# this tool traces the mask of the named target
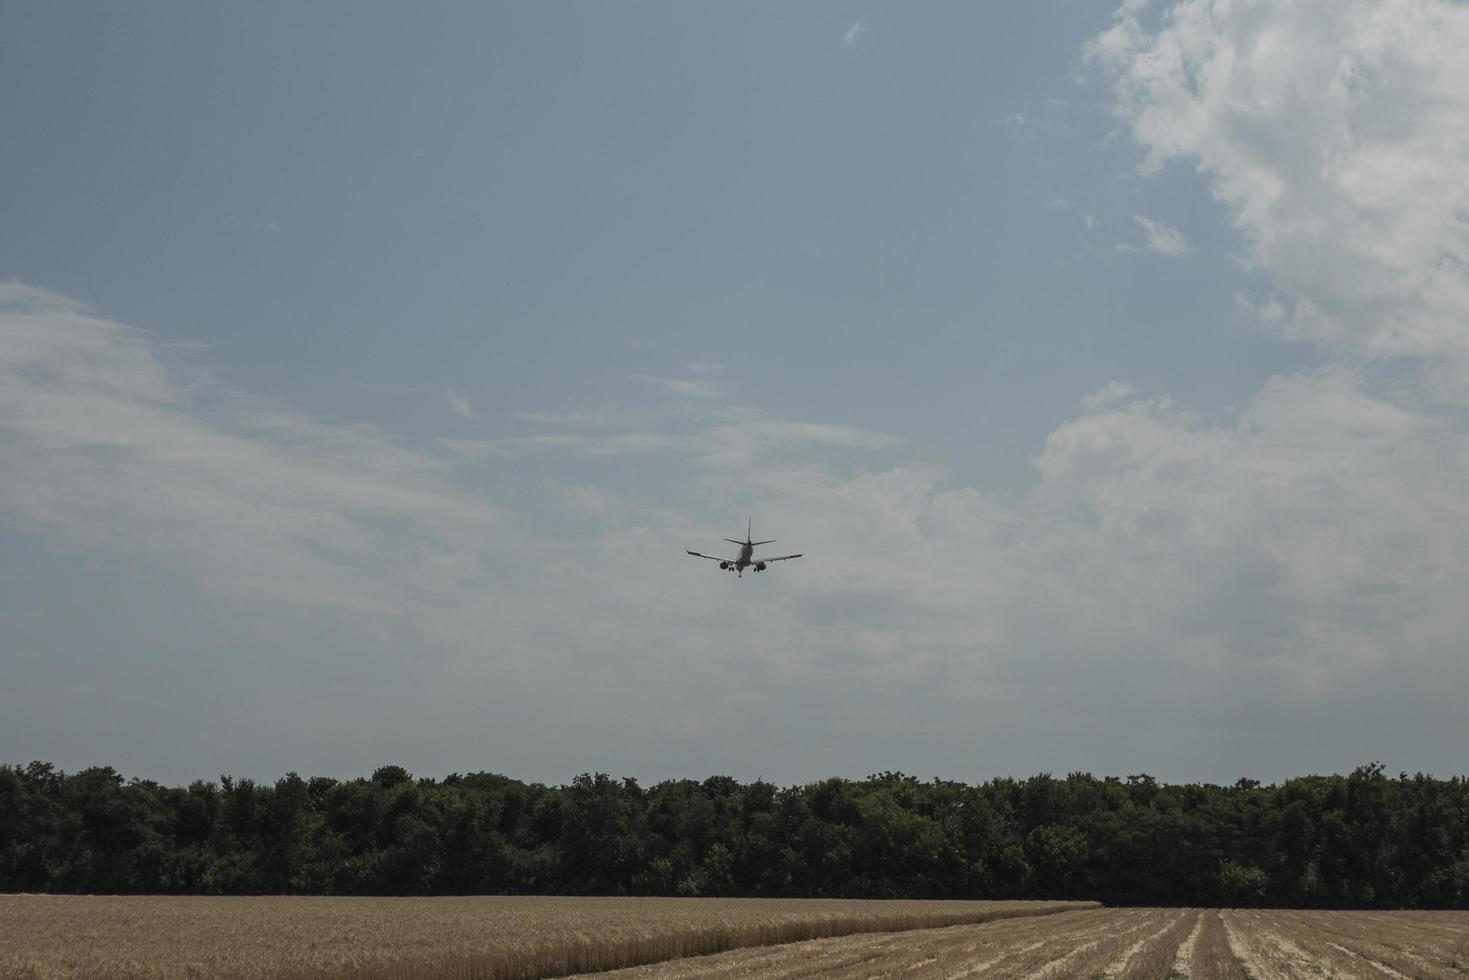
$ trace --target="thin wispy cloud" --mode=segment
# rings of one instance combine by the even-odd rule
[[[1120,243],[1116,246],[1119,251],[1137,253],[1153,253],[1170,257],[1185,257],[1193,254],[1193,248],[1185,235],[1177,229],[1137,213],[1132,219],[1144,233],[1143,244]]]
[[[1135,386],[1129,383],[1118,381],[1112,381],[1084,397],[1081,401],[1081,406],[1084,412],[1092,414],[1105,410],[1118,403],[1126,400],[1136,393]]]
[[[589,483],[556,488],[556,494],[566,509],[583,516],[604,519],[620,516],[630,509],[628,503],[618,495],[594,484]]]
[[[559,450],[573,450],[596,446],[599,440],[569,433],[548,433],[497,440],[473,439],[462,439],[450,437],[439,437],[433,443],[458,459],[475,459],[490,456],[501,456]]]
[[[670,454],[692,457],[704,466],[727,467],[744,464],[792,449],[810,450],[825,449],[877,450],[893,448],[901,443],[895,436],[854,426],[785,419],[748,407],[728,407],[706,414],[699,419],[683,418],[682,422],[695,424],[684,433],[633,429],[598,436],[560,432],[494,440],[436,439],[436,444],[454,455],[465,458],[533,453],[560,452],[588,457]]]
[[[610,409],[599,410],[560,412],[541,412],[517,411],[513,413],[513,417],[521,421],[541,424],[579,426],[584,425],[607,425],[622,421],[624,416],[620,413]]]
[[[671,379],[642,375],[638,379],[646,384],[660,387],[672,393],[688,398],[713,399],[722,397],[722,392],[719,386],[711,381],[690,379]]]
[[[1262,303],[1256,303],[1246,294],[1242,292],[1235,295],[1236,305],[1248,315],[1266,323],[1278,324],[1286,320],[1288,315],[1285,305],[1278,299],[1273,297]]]
[[[473,412],[470,400],[467,394],[449,388],[445,393],[445,401],[450,411],[456,415],[468,419],[473,417]]]
[[[281,232],[282,227],[279,222],[271,218],[257,218],[246,221],[234,216],[229,216],[224,219],[224,226],[231,229],[245,229],[257,233],[271,235],[277,235]]]
[[[868,29],[864,23],[859,21],[852,24],[844,34],[841,42],[841,46],[848,49],[855,49],[860,47],[862,35],[866,33]]]
[[[13,285],[0,288],[0,459],[0,509],[23,524],[81,545],[151,556],[189,568],[201,589],[233,599],[262,601],[307,612],[333,608],[389,615],[416,596],[448,585],[441,560],[476,550],[499,523],[500,508],[455,490],[441,460],[403,448],[371,426],[334,424],[241,397],[216,386],[210,415],[196,414],[189,391],[162,363],[149,336],[47,293]],[[401,542],[389,524],[413,530],[415,557],[396,553]],[[364,576],[363,563],[380,569]]]

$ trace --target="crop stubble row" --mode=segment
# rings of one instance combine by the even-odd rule
[[[781,980],[873,980],[890,976],[912,980],[961,980],[967,978],[1067,980],[1071,978],[1122,980],[1315,980],[1322,977],[1363,978],[1469,978],[1469,913],[1402,913],[1109,909],[1066,912],[1040,919],[1004,921],[911,933],[827,939],[759,950],[744,950],[603,974],[604,980],[728,980],[751,976]]]

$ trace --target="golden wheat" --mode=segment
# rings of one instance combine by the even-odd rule
[[[423,898],[228,898],[48,896],[0,896],[0,977],[30,980],[265,980],[530,980],[637,965],[728,950],[867,932],[892,932],[1096,907],[1096,903],[562,898],[528,897]]]

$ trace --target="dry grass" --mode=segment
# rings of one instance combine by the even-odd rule
[[[870,932],[892,932],[1091,908],[1097,903],[545,898],[491,897],[426,899],[99,897],[0,895],[0,978],[32,980],[265,980],[526,980],[617,968],[735,949]]]

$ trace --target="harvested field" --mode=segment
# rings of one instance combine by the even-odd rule
[[[1095,908],[1096,902],[978,902],[477,897],[466,898],[120,897],[0,895],[0,978],[35,980],[138,980],[279,978],[283,980],[528,980],[623,967],[740,948],[878,931],[883,933]]]
[[[1240,937],[1248,952],[1244,959],[1252,974],[1259,979],[1334,976],[1444,980],[1469,976],[1469,913],[1419,912],[1315,912],[1266,910],[1226,912],[1225,917],[1230,933]]]
[[[1176,909],[1098,909],[1066,912],[1039,919],[1017,919],[899,934],[864,935],[737,951],[602,974],[598,980],[726,980],[746,976],[788,980],[813,977],[853,980],[900,976],[906,980],[1107,978],[1111,980],[1295,980],[1299,978],[1469,978],[1469,913],[1407,913],[1180,910]]]

